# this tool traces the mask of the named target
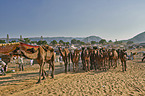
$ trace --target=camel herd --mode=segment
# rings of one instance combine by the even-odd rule
[[[122,65],[122,71],[126,71],[126,65],[127,55],[126,50],[122,50],[118,49],[119,50],[111,49],[106,49],[102,48],[98,49],[97,47],[90,48],[89,46],[88,48],[82,47],[81,50],[76,49],[72,51],[73,50],[68,50],[68,48],[64,48],[63,51],[61,47],[58,48],[61,55],[63,59],[65,66],[65,72],[67,73],[67,69],[69,66],[69,70],[68,71],[70,71],[70,61],[72,61],[73,66],[73,70],[74,72],[78,72],[79,64],[80,58],[82,62],[82,69],[86,71],[89,71],[93,69],[96,70],[107,70],[111,68],[111,67],[116,68],[117,66],[117,62],[120,58]]]
[[[126,56],[127,58],[126,50],[120,50],[100,48],[97,48],[97,46],[92,47],[83,47],[80,49],[71,50],[67,48],[61,48],[59,45],[58,50],[64,62],[65,68],[65,73],[66,73],[71,70],[71,63],[69,62],[72,62],[74,72],[78,72],[80,70],[79,63],[79,62],[81,58],[82,65],[82,69],[86,71],[95,70],[107,70],[111,68],[111,67],[116,68],[117,66],[117,61],[120,59],[122,63],[122,71],[126,71]],[[49,68],[48,70],[52,69],[51,74],[52,78],[54,78],[54,73],[55,67],[54,63],[55,59],[55,53],[53,48],[47,45],[42,45],[44,46],[38,46],[34,48],[30,46],[31,47],[24,47],[20,46],[18,49],[18,47],[14,50],[11,52],[11,56],[15,54],[22,56],[29,59],[36,59],[40,67],[39,74],[39,78],[37,83],[38,83],[42,82],[40,81],[46,78],[46,76],[49,76],[49,74],[45,71],[44,66],[47,62]],[[43,77],[41,80],[41,76]]]

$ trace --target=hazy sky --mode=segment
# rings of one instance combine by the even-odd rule
[[[98,36],[107,40],[114,40],[116,39],[120,40],[132,38],[134,36],[144,31],[145,31],[145,0],[0,0],[0,38],[5,37],[9,34],[10,38],[17,37],[21,35],[25,38],[28,37],[41,37],[39,36],[48,37],[58,36],[71,37],[84,37],[91,36],[93,35]]]

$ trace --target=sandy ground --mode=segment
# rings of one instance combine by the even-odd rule
[[[49,77],[45,80],[43,80],[40,84],[36,84],[38,77],[39,65],[37,64],[30,66],[29,64],[25,64],[25,71],[21,72],[22,71],[18,71],[17,64],[9,64],[9,70],[11,70],[15,69],[17,71],[14,73],[9,73],[8,72],[6,76],[0,76],[0,96],[52,96],[88,96],[86,95],[93,96],[117,96],[121,95],[126,96],[144,96],[145,94],[145,62],[141,62],[141,58],[137,56],[136,56],[134,61],[128,60],[127,63],[127,71],[122,73],[122,69],[121,64],[118,64],[118,67],[115,69],[112,68],[106,71],[97,71],[93,70],[89,72],[85,72],[81,70],[77,73],[72,72],[72,70],[66,74],[64,72],[64,66],[60,66],[59,63],[55,63],[56,67],[55,72],[55,77],[56,78],[52,79]],[[47,69],[47,66],[45,66],[45,69]]]

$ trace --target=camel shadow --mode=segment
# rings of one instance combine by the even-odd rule
[[[12,82],[17,81],[28,80],[28,78],[38,76],[38,72],[30,72],[32,73],[28,73],[16,74],[12,74],[12,76],[10,77],[4,77],[0,78],[0,80],[3,80],[1,81],[0,82],[1,86],[3,84]],[[27,78],[22,78],[22,76],[26,77]],[[19,76],[19,79],[14,79],[17,78],[18,78]],[[10,80],[9,81],[9,79],[10,79]]]
[[[2,84],[12,82],[17,81],[21,81],[19,80],[11,80],[7,81],[0,81],[0,84],[1,86],[5,86],[6,85],[1,85]],[[17,85],[16,83],[15,85]]]
[[[145,61],[141,62],[143,61],[136,61],[136,63],[145,63]]]

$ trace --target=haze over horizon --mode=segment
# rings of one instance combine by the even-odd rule
[[[19,38],[21,34],[24,37],[41,37],[39,36],[48,37],[79,37],[98,36],[104,39],[109,40],[124,40],[129,39],[140,33],[145,31],[145,13],[144,9],[145,9],[144,3],[145,5],[145,0],[0,0],[0,14],[1,12],[0,19],[0,38],[6,38],[7,34],[9,34],[10,38]]]

